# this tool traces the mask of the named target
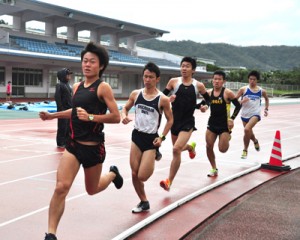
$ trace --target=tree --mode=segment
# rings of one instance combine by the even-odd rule
[[[207,64],[206,67],[207,71],[212,72],[213,72],[220,69],[221,68],[215,65],[209,64]]]
[[[247,77],[248,71],[246,70],[233,70],[228,73],[227,74],[227,81],[236,82],[246,82],[248,81]]]

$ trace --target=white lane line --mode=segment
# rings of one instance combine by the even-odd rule
[[[49,205],[38,209],[34,211],[32,211],[14,218],[4,222],[0,223],[0,228],[13,223],[31,216],[49,209]],[[78,198],[83,197],[88,195],[85,191],[84,193],[78,194],[71,197],[66,198],[66,202],[68,202],[74,200]],[[131,178],[127,178],[129,179],[124,179],[126,182],[130,180],[131,182]],[[51,171],[53,172],[49,172],[46,174],[50,173],[57,172],[55,171]],[[39,175],[43,175],[44,174],[39,174]],[[38,175],[34,175],[37,176],[39,176]],[[35,176],[30,176],[33,177]]]
[[[157,219],[171,211],[187,202],[214,188],[234,179],[251,172],[256,170],[260,168],[261,164],[259,164],[256,166],[228,177],[220,181],[218,181],[187,196],[175,202],[155,213],[149,217],[136,224],[130,228],[113,238],[113,240],[120,240],[130,236],[147,225],[151,223]],[[2,223],[0,223],[0,227],[2,227],[31,216],[41,212],[49,209],[49,205],[44,207],[43,207],[36,210],[12,219]],[[87,195],[87,193],[85,192],[66,199],[67,202]],[[51,172],[35,175],[27,178],[31,178],[51,173],[55,173],[57,171],[51,171]],[[299,156],[299,154],[295,154],[290,156],[286,159],[282,161],[288,160],[295,157]],[[13,180],[16,181],[20,181],[25,179]],[[125,181],[132,180],[130,179],[125,179]],[[0,184],[0,185],[4,185],[5,183]]]
[[[230,176],[222,180],[216,182],[196,191],[193,193],[184,197],[173,203],[164,208],[150,216],[134,225],[118,235],[111,240],[121,240],[125,239],[129,237],[140,230],[141,229],[150,224],[159,218],[184,204],[189,201],[217,187],[242,176],[254,171],[258,170],[261,166],[261,164],[260,163],[255,166]],[[294,158],[299,157],[299,153],[294,154],[289,156],[285,159],[282,161],[287,161]]]
[[[49,205],[44,207],[43,207],[31,212],[28,212],[28,213],[12,219],[8,221],[1,223],[0,224],[0,228],[15,222],[31,216],[44,211],[49,209]],[[66,199],[66,202],[73,200],[77,198],[79,198],[83,196],[87,195],[87,193],[82,193]]]
[[[222,180],[216,182],[208,186],[198,190],[191,194],[184,197],[173,203],[162,209],[150,216],[134,225],[118,235],[111,240],[122,240],[127,238],[138,231],[151,223],[159,218],[175,209],[189,201],[190,201],[195,198],[206,192],[211,190],[223,184],[241,176],[247,174],[260,168],[261,164],[259,164],[256,166],[246,170],[230,176]]]
[[[51,171],[43,173],[30,176],[22,178],[20,178],[13,180],[0,183],[0,187],[1,186],[17,182],[30,179],[37,177],[42,176],[49,174],[55,173],[58,171],[56,170],[52,171]]]
[[[17,158],[9,160],[0,161],[0,164],[8,163],[17,161],[21,161],[25,159],[40,158],[47,156],[59,154],[62,154],[62,152],[54,152],[56,153],[43,154],[41,155],[31,156],[19,158]]]

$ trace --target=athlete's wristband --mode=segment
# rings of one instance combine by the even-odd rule
[[[161,136],[160,134],[160,138],[162,139],[163,142],[166,138],[163,134]]]

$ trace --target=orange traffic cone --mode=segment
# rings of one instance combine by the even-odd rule
[[[282,161],[281,144],[280,131],[277,130],[276,132],[275,139],[274,141],[270,159],[269,162],[270,163],[262,164],[261,166],[262,168],[267,169],[275,170],[280,171],[286,171],[291,169],[290,166],[286,165],[284,165],[283,166]]]

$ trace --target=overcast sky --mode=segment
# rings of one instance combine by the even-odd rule
[[[201,43],[226,43],[239,46],[272,45],[277,45],[300,46],[300,0],[253,0],[249,1],[237,0],[156,0],[149,1],[139,0],[90,0],[80,1],[58,0],[42,0],[42,1],[98,15],[168,31],[171,33],[162,36],[161,40],[190,40]]]

